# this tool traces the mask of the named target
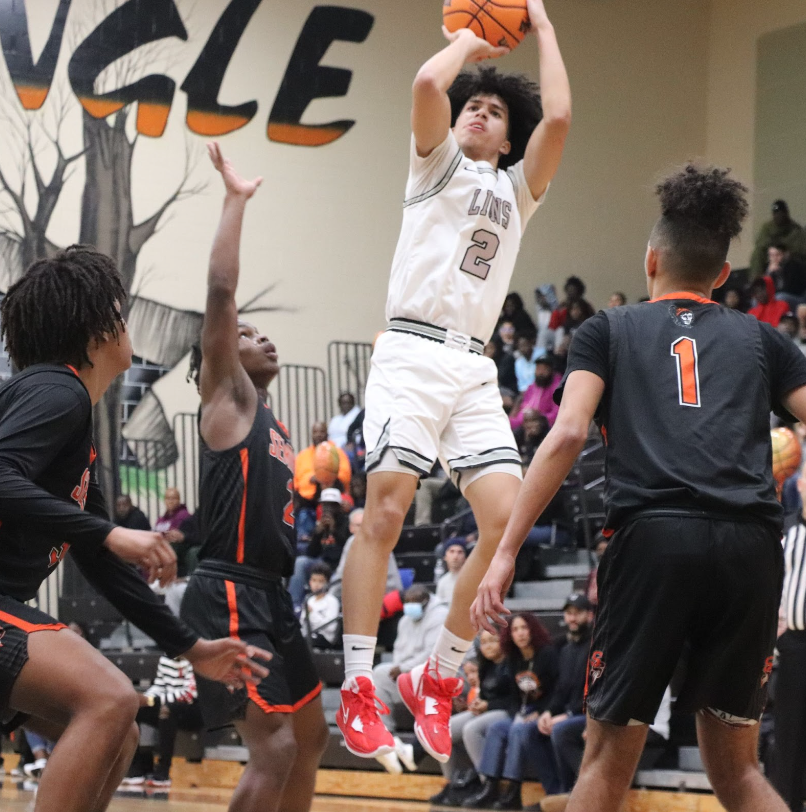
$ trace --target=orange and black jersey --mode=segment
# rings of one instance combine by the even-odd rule
[[[197,637],[162,605],[136,570],[113,555],[102,543],[113,529],[94,475],[95,452],[92,443],[92,408],[89,394],[74,370],[62,365],[40,364],[28,368],[0,386],[0,594],[23,602],[35,597],[40,586],[69,550],[86,578],[128,618],[170,652],[178,654],[193,645]]]
[[[782,411],[781,400],[788,393],[806,383],[806,359],[790,339],[752,317],[687,293],[674,293],[651,302],[611,309],[586,321],[575,334],[569,352],[566,377],[575,370],[587,370],[601,377],[606,385],[596,418],[607,444],[605,499],[608,528],[617,529],[633,511],[657,508],[673,508],[781,524],[781,512],[771,471],[770,411]],[[554,397],[562,397],[562,385]]]
[[[244,564],[268,574],[286,576],[292,574],[295,555],[293,500],[294,454],[286,431],[265,404],[258,403],[254,421],[247,437],[238,445],[222,451],[210,450],[202,440],[202,453],[200,487],[200,526],[202,541],[200,559],[213,559],[234,564]]]

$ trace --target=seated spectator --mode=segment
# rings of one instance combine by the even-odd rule
[[[514,436],[524,467],[529,466],[537,449],[550,430],[550,426],[547,417],[539,412],[529,408],[522,411],[522,425],[514,431]]]
[[[161,655],[153,683],[140,697],[140,708],[136,720],[139,725],[148,725],[158,730],[158,756],[155,767],[153,748],[140,746],[122,786],[137,786],[144,785],[155,788],[166,789],[171,787],[170,773],[178,730],[200,731],[204,725],[199,704],[195,676],[190,662],[183,658],[172,659]]]
[[[363,431],[363,424],[366,411],[362,408],[348,428],[347,433],[347,441],[343,449],[347,455],[353,472],[356,475],[364,472],[366,459],[366,446]]]
[[[467,549],[466,542],[460,538],[452,538],[446,542],[443,555],[446,571],[438,580],[436,590],[437,598],[450,604],[458,575],[467,558]]]
[[[152,589],[163,595],[166,603],[173,613],[178,616],[184,594],[187,588],[189,576],[198,565],[198,554],[201,548],[201,541],[197,514],[189,514],[181,523],[177,529],[168,530],[164,535],[170,543],[177,557],[177,577],[172,583],[163,588],[153,585]]]
[[[174,487],[170,487],[165,490],[164,498],[165,512],[158,520],[153,529],[157,532],[166,533],[171,530],[179,529],[183,521],[188,518],[190,514],[186,506],[182,503],[180,494],[178,489]]]
[[[321,491],[319,509],[317,513],[318,519],[305,554],[297,557],[294,567],[294,572],[289,581],[288,589],[296,610],[300,612],[304,600],[306,584],[313,566],[318,563],[325,563],[333,569],[338,566],[343,549],[350,534],[349,521],[341,509],[341,492],[335,488],[326,488]]]
[[[351,478],[349,492],[353,499],[354,509],[364,509],[366,500],[366,474],[362,471],[358,472],[354,472]]]
[[[608,301],[608,309],[616,307],[623,306],[627,304],[627,298],[625,294],[621,292],[613,292]]]
[[[115,501],[115,522],[120,526],[129,529],[134,529],[150,531],[151,527],[149,520],[146,516],[138,507],[134,506],[130,496],[126,494],[122,494],[117,497]]]
[[[355,397],[351,392],[342,392],[339,396],[338,402],[340,413],[331,418],[327,428],[327,438],[341,449],[347,442],[347,432],[353,422],[361,410],[356,404]]]
[[[302,620],[302,628],[304,636],[310,640],[312,649],[325,649],[332,648],[339,643],[339,627],[338,620],[341,613],[340,600],[328,592],[332,569],[326,564],[316,564],[311,570],[308,583],[310,595],[306,602]]]
[[[558,300],[554,284],[544,284],[535,289],[535,296],[537,312],[537,336],[536,347],[544,354],[552,351],[554,344],[554,331],[549,327],[553,311],[558,307]]]
[[[493,339],[501,351],[506,355],[514,356],[516,350],[515,341],[516,330],[514,324],[508,320],[504,320],[500,322]]]
[[[517,378],[515,370],[515,361],[514,354],[506,353],[500,343],[493,340],[484,345],[484,355],[494,361],[496,365],[498,381],[499,387],[503,387],[513,392],[517,392]]]
[[[348,552],[353,543],[355,536],[363,521],[364,509],[354,509],[349,516],[349,531],[350,535],[343,548],[337,567],[330,580],[330,593],[338,599],[341,599],[342,578]],[[390,552],[388,566],[385,594],[403,590],[401,578],[394,554]]]
[[[505,322],[511,322],[517,333],[529,333],[536,334],[536,325],[525,309],[522,297],[516,292],[509,292],[506,297],[503,304],[498,326]]]
[[[549,329],[555,332],[555,337],[554,348],[555,354],[557,346],[556,331],[563,326],[568,315],[568,308],[572,302],[580,300],[584,297],[586,291],[586,287],[583,281],[577,276],[571,276],[566,281],[564,287],[565,300],[553,312],[549,325]]]
[[[534,381],[522,395],[513,408],[510,417],[510,425],[514,431],[522,426],[525,410],[532,410],[545,416],[550,426],[554,424],[560,407],[554,401],[553,396],[563,377],[554,369],[554,356],[544,356],[536,360]]]
[[[783,243],[798,259],[806,260],[806,234],[801,226],[791,218],[788,204],[783,200],[775,200],[772,206],[772,219],[762,224],[756,239],[755,245],[750,264],[751,272],[755,275],[763,275],[768,259],[768,250],[770,246]]]
[[[431,798],[431,803],[450,806],[459,805],[468,797],[469,791],[478,787],[476,767],[481,761],[486,733],[495,722],[508,719],[517,709],[519,696],[512,669],[501,646],[500,636],[482,630],[478,643],[479,652],[477,661],[478,679],[478,693],[474,698],[468,693],[468,709],[451,717],[450,726],[452,745],[450,759],[440,767],[448,782],[438,794]],[[472,673],[472,660],[467,660],[464,667],[466,674]]]
[[[463,804],[470,808],[522,809],[521,786],[525,772],[527,755],[530,750],[535,758],[540,750],[544,757],[551,757],[551,745],[549,739],[530,736],[539,715],[546,707],[557,679],[557,656],[548,632],[535,615],[529,613],[515,614],[509,624],[502,632],[502,647],[511,665],[518,690],[518,710],[491,725],[488,730],[481,760],[476,767],[483,780],[483,789]],[[538,774],[548,793],[556,773],[548,772],[545,778]],[[504,791],[498,791],[501,777],[509,782]]]
[[[322,484],[318,482],[315,473],[316,447],[327,440],[327,425],[322,421],[316,421],[311,428],[311,444],[296,455],[294,474],[295,508],[295,525],[298,543],[298,552],[303,552],[311,538],[316,521],[316,515]],[[343,490],[348,491],[351,483],[351,469],[348,457],[342,449],[338,447],[339,461],[337,480]],[[323,487],[330,487],[326,483]]]
[[[579,299],[569,303],[566,317],[563,323],[555,332],[555,354],[563,358],[567,355],[571,340],[575,332],[584,321],[596,314],[591,304],[584,299]]]
[[[768,249],[768,262],[766,272],[774,281],[777,299],[785,301],[789,306],[791,311],[795,312],[797,306],[806,300],[806,264],[801,260],[794,257],[785,243],[776,243]]]
[[[534,380],[535,361],[546,352],[536,349],[536,336],[532,333],[518,333],[516,339],[517,350],[514,362],[518,388],[518,392],[524,392]]]
[[[449,606],[435,596],[430,594],[425,586],[416,583],[403,593],[403,616],[399,623],[391,662],[377,664],[372,671],[377,699],[390,708],[402,702],[396,682],[401,673],[407,673],[427,659],[447,616]],[[378,759],[389,772],[401,772],[400,760],[410,769],[414,769],[411,745],[405,745],[395,736],[396,751]],[[380,717],[393,737],[397,729],[393,713]]]
[[[749,308],[746,294],[744,289],[735,285],[724,288],[722,304],[729,309],[735,309],[741,312],[747,312]]]
[[[787,303],[776,298],[774,282],[769,276],[755,278],[750,287],[750,294],[757,304],[747,312],[761,321],[768,323],[774,327],[777,327],[782,316],[789,312],[790,308]]]

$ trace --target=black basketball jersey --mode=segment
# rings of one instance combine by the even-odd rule
[[[292,574],[295,555],[293,499],[294,454],[287,433],[266,405],[259,403],[252,427],[244,441],[230,449],[219,451],[210,450],[202,441],[200,492],[200,528],[203,541],[200,557],[247,565],[269,573],[284,576]]]
[[[607,383],[596,417],[606,444],[605,502],[608,528],[615,529],[635,510],[667,507],[781,523],[782,510],[776,496],[771,467],[770,411],[779,411],[781,398],[806,382],[806,359],[794,343],[765,323],[692,294],[675,293],[647,303],[616,308],[598,314],[579,328],[570,347],[567,375],[579,368],[594,372]]]

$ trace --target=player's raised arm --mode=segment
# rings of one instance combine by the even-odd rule
[[[203,404],[208,403],[221,386],[229,387],[235,395],[243,393],[247,399],[254,396],[254,388],[239,359],[238,311],[235,298],[239,274],[239,255],[242,224],[246,204],[261,183],[263,178],[248,181],[239,176],[229,161],[224,158],[217,141],[208,145],[208,152],[215,168],[221,173],[226,190],[221,219],[215,237],[210,258],[206,307],[201,339],[203,360],[200,378],[200,391]]]
[[[451,106],[447,92],[465,64],[498,57],[509,52],[506,47],[495,47],[477,36],[469,28],[450,33],[443,26],[443,31],[450,44],[428,60],[419,70],[413,84],[412,128],[419,157],[426,157],[445,140],[451,125]]]
[[[536,35],[539,49],[540,81],[543,118],[533,133],[528,143],[524,158],[524,173],[534,198],[538,199],[545,191],[558,169],[571,122],[572,108],[570,84],[553,27],[546,13],[543,0],[528,0],[528,9],[532,28]]]

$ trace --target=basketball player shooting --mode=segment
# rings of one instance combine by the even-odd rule
[[[541,89],[521,75],[504,75],[491,68],[461,73],[463,66],[504,55],[508,49],[494,47],[465,28],[446,36],[450,44],[422,66],[413,83],[412,141],[402,229],[393,263],[386,312],[389,325],[376,344],[366,391],[367,495],[364,522],[349,553],[344,574],[345,679],[338,722],[351,752],[368,758],[394,752],[394,739],[382,724],[372,680],[372,667],[389,554],[396,544],[420,477],[428,474],[437,457],[472,506],[481,536],[459,576],[447,621],[427,662],[397,679],[401,696],[415,717],[415,730],[425,750],[444,763],[452,749],[448,726],[452,700],[462,683],[454,677],[474,637],[468,609],[505,528],[522,480],[521,461],[498,393],[496,365],[481,352],[492,334],[508,288],[525,226],[537,209],[559,165],[571,119],[571,91],[559,47],[542,0],[528,0],[528,13],[539,47]]]

